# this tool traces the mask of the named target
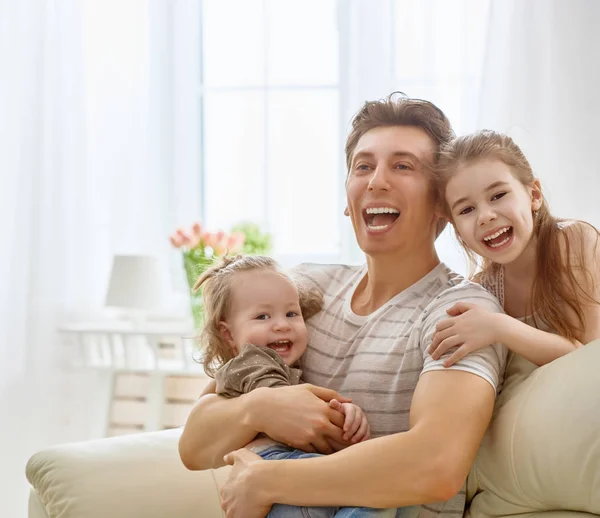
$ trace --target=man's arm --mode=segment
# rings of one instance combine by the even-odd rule
[[[179,451],[182,462],[188,469],[195,470],[214,468],[224,465],[223,456],[231,451],[244,447],[262,431],[275,440],[306,451],[333,452],[328,439],[343,445],[350,444],[342,439],[344,416],[329,406],[328,402],[333,398],[343,402],[350,401],[334,391],[308,384],[276,388],[260,388],[237,398],[226,399],[214,394],[207,394],[200,398],[190,413],[179,442]]]
[[[362,442],[332,455],[317,458],[272,462],[253,462],[245,472],[234,469],[233,476],[223,489],[223,499],[230,504],[233,500],[236,508],[247,510],[247,516],[253,516],[252,511],[276,502],[302,506],[340,505],[344,506],[399,507],[448,500],[460,490],[465,480],[491,417],[495,396],[494,388],[483,378],[468,372],[448,370],[427,372],[420,377],[412,402],[409,431]]]

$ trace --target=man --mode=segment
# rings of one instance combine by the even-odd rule
[[[465,505],[464,482],[491,416],[496,392],[505,365],[506,349],[496,344],[469,355],[447,370],[427,353],[438,322],[447,317],[446,310],[458,301],[475,302],[493,311],[502,311],[496,300],[483,289],[450,272],[439,260],[433,243],[445,225],[438,216],[432,169],[440,146],[454,136],[445,114],[429,102],[393,95],[383,101],[367,102],[354,119],[346,147],[348,174],[346,183],[347,209],[358,243],[368,259],[365,266],[323,265],[301,265],[296,272],[324,292],[325,308],[309,321],[309,347],[302,360],[304,385],[274,389],[259,389],[231,401],[213,395],[202,397],[193,410],[180,440],[180,456],[190,470],[221,466],[223,457],[234,467],[220,495],[228,517],[264,517],[273,503],[307,506],[353,506],[403,508],[401,516],[438,517],[461,516]],[[328,400],[348,396],[367,414],[373,439],[333,452],[346,444],[340,428],[344,418],[329,407]],[[262,431],[272,438],[302,450],[333,454],[290,461],[264,461],[242,447]]]

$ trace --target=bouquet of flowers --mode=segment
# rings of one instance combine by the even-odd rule
[[[196,330],[199,330],[203,322],[201,289],[193,293],[193,287],[201,274],[225,255],[230,255],[240,253],[251,255],[267,254],[271,248],[271,235],[261,232],[257,224],[246,222],[241,223],[233,227],[230,234],[222,231],[214,232],[206,231],[201,223],[195,222],[189,230],[180,228],[168,237],[174,247],[182,251],[183,263],[190,292],[192,313]]]

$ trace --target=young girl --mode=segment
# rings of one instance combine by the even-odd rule
[[[203,288],[205,326],[199,338],[204,352],[203,362],[206,373],[215,379],[215,392],[225,397],[237,397],[260,387],[282,387],[300,383],[301,371],[293,366],[307,348],[307,330],[304,320],[317,313],[322,307],[322,295],[297,285],[281,270],[273,259],[263,256],[225,257],[220,264],[209,269],[198,279],[194,289]],[[303,508],[277,504],[272,507],[268,517],[383,517],[396,511],[360,508]],[[367,440],[371,430],[363,412],[357,405],[331,400],[330,406],[345,415],[343,427],[346,439],[355,442]],[[288,447],[263,435],[258,437],[246,446],[266,460],[305,458],[318,456]]]
[[[447,217],[454,225],[458,238],[470,257],[472,267],[477,265],[474,254],[481,256],[480,271],[473,278],[496,295],[507,314],[492,314],[473,304],[458,303],[447,311],[451,318],[439,323],[429,351],[437,359],[452,348],[456,348],[443,365],[451,365],[470,352],[492,343],[501,343],[536,366],[541,366],[574,350],[600,336],[600,251],[598,230],[586,222],[553,218],[543,197],[540,185],[523,153],[509,136],[486,130],[455,139],[441,153],[438,169],[439,193]]]

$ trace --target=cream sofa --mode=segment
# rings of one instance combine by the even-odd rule
[[[468,481],[468,492],[473,500],[468,516],[472,518],[504,517],[523,518],[578,518],[600,516],[600,340],[525,376],[516,369],[514,378],[499,399],[494,417]],[[213,471],[189,472],[180,463],[177,450],[179,429],[58,446],[36,453],[28,462],[26,473],[32,487],[29,505],[29,518],[214,518],[223,516],[219,505],[218,484],[227,474],[228,468]]]

